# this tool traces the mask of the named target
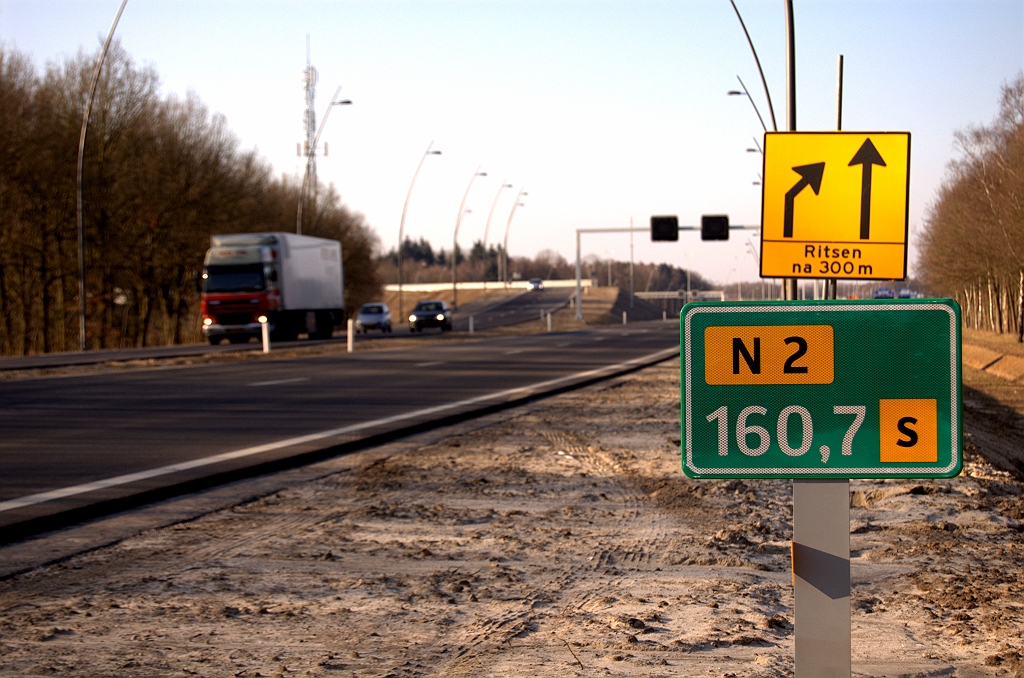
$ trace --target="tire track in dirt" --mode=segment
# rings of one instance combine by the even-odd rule
[[[265,501],[259,501],[238,507],[222,518],[229,518],[221,522],[237,524],[228,527],[241,535],[226,540],[222,538],[208,539],[191,552],[193,559],[198,563],[207,563],[237,557],[242,552],[256,546],[265,546],[268,542],[279,540],[282,535],[294,535],[309,527],[309,516],[305,511],[289,512],[267,512],[261,505]],[[252,519],[248,514],[259,512],[259,520]],[[192,529],[209,532],[206,525]]]
[[[597,447],[580,443],[573,433],[567,431],[544,433],[553,446],[561,447],[587,467],[590,473],[596,472],[605,478],[615,480],[612,486],[613,494],[607,496],[607,501],[621,505],[621,510],[616,513],[615,532],[605,537],[603,541],[616,544],[610,549],[604,549],[603,543],[601,554],[594,566],[595,570],[602,567],[647,564],[652,561],[667,536],[660,519],[649,520],[656,509],[649,504],[646,496],[639,493],[633,485],[621,481],[631,473],[612,454]],[[623,535],[630,535],[631,541],[622,542]]]
[[[637,516],[640,497],[627,491],[617,482],[605,488],[603,502],[625,506],[625,510],[615,512],[615,528],[611,533],[598,537],[596,545],[588,549],[597,553],[596,560],[575,559],[568,567],[560,568],[553,577],[548,563],[534,559],[518,564],[528,570],[548,570],[544,590],[527,593],[521,600],[522,609],[504,611],[495,617],[478,622],[476,628],[460,637],[452,659],[438,668],[437,675],[450,676],[476,676],[486,672],[486,667],[500,648],[512,650],[512,640],[536,630],[536,620],[548,616],[544,609],[576,605],[579,592],[573,593],[585,575],[609,567],[612,560],[614,537],[621,534],[625,525]],[[614,462],[591,452],[586,444],[569,431],[542,431],[541,435],[551,448],[551,453],[566,461],[574,462],[579,468],[575,473],[583,472],[606,480],[614,477],[616,470]],[[573,597],[566,601],[566,593]],[[585,593],[586,600],[593,596]]]
[[[573,472],[603,480],[599,498],[602,506],[612,506],[611,510],[601,509],[604,518],[599,535],[580,535],[591,554],[587,559],[581,558],[559,572],[545,588],[550,593],[529,595],[526,600],[532,612],[507,613],[497,618],[501,623],[488,622],[483,629],[460,640],[454,659],[438,669],[438,676],[474,676],[486,673],[498,647],[504,645],[511,651],[514,638],[536,629],[535,621],[549,621],[556,616],[554,635],[558,643],[529,644],[535,650],[542,647],[552,652],[563,652],[569,657],[568,642],[561,637],[569,635],[564,625],[574,626],[578,613],[589,617],[606,609],[627,578],[621,576],[623,567],[634,570],[653,562],[667,538],[663,520],[651,515],[658,512],[633,484],[622,481],[630,472],[614,454],[587,443],[574,432],[565,430],[544,430],[539,433],[547,441],[553,455],[578,467]],[[533,612],[537,606],[556,608],[558,613]]]

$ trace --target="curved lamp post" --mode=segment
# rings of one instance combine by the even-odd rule
[[[507,183],[507,179],[504,179],[501,184],[498,190],[489,212],[485,227],[485,229],[482,244],[485,258],[487,255],[487,242],[491,220],[500,196],[504,188],[509,188],[513,187],[511,183]],[[1022,323],[1022,327],[1024,327],[1024,323]],[[485,267],[485,274],[486,272],[486,265]]]
[[[756,113],[764,131],[767,131],[767,128],[759,110],[756,105],[741,78],[737,74],[737,79],[741,85],[742,91],[738,90],[731,90],[726,93],[730,96],[746,96],[750,102]]]
[[[296,234],[302,234],[302,215],[310,168],[315,154],[319,139],[330,113],[334,106],[347,105],[352,105],[352,100],[336,100],[342,88],[340,85],[335,93],[319,126],[315,135],[312,146],[307,151],[307,159],[300,191],[297,209]]]
[[[483,238],[483,247],[486,253],[486,248],[491,220],[500,196],[504,188],[512,188],[513,184],[507,183],[507,179],[505,179],[500,186],[490,209],[485,227],[485,230]]]
[[[773,125],[773,130],[778,130],[770,94],[760,61],[751,38],[734,0],[730,0],[731,4],[744,32],[756,63],[762,82],[769,108],[770,115]],[[791,0],[787,0],[787,17],[791,16],[792,5]],[[791,27],[791,21],[787,20],[787,25]],[[763,119],[761,124],[764,126]]]
[[[83,179],[84,153],[89,121],[100,72],[119,20],[128,0],[123,0],[110,29],[108,36],[96,65],[91,87],[83,117],[78,154],[77,173],[77,216],[78,238],[79,282],[80,351],[86,351],[86,302],[85,279],[84,244],[83,202]]]
[[[481,172],[479,165],[470,180],[461,202],[455,225],[453,240],[453,248],[451,257],[452,261],[453,310],[457,310],[457,237],[462,218],[466,210],[465,205],[473,183],[478,176],[487,176],[487,172]]]
[[[400,224],[398,251],[399,267],[399,318],[404,319],[404,312],[402,291],[403,285],[403,270],[404,226],[407,210],[412,191],[421,168],[426,158],[430,155],[441,155],[441,150],[432,150],[433,141],[431,141],[419,162],[413,176],[403,208]]]
[[[504,237],[502,254],[504,259],[503,272],[503,278],[506,289],[508,285],[508,262],[507,245],[510,228],[514,215],[518,206],[526,206],[519,200],[524,196],[530,195],[522,188],[517,195],[512,208],[506,225],[506,229]]]

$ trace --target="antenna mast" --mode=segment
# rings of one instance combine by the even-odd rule
[[[306,160],[305,182],[300,193],[300,202],[305,195],[305,186],[312,186],[314,204],[317,184],[315,136],[316,132],[315,105],[315,90],[318,79],[318,72],[311,64],[310,37],[307,33],[306,40],[307,56],[306,67],[303,74],[302,81],[305,92],[305,109],[303,119],[305,138],[303,149]]]

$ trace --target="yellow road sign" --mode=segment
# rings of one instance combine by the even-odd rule
[[[761,277],[872,279],[905,279],[909,196],[910,133],[904,132],[769,132],[765,134],[762,190]]]

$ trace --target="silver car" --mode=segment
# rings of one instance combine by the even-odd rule
[[[365,333],[372,329],[378,329],[382,332],[392,332],[392,321],[389,309],[386,304],[378,302],[363,304],[358,313],[355,324],[356,331],[359,333]]]

